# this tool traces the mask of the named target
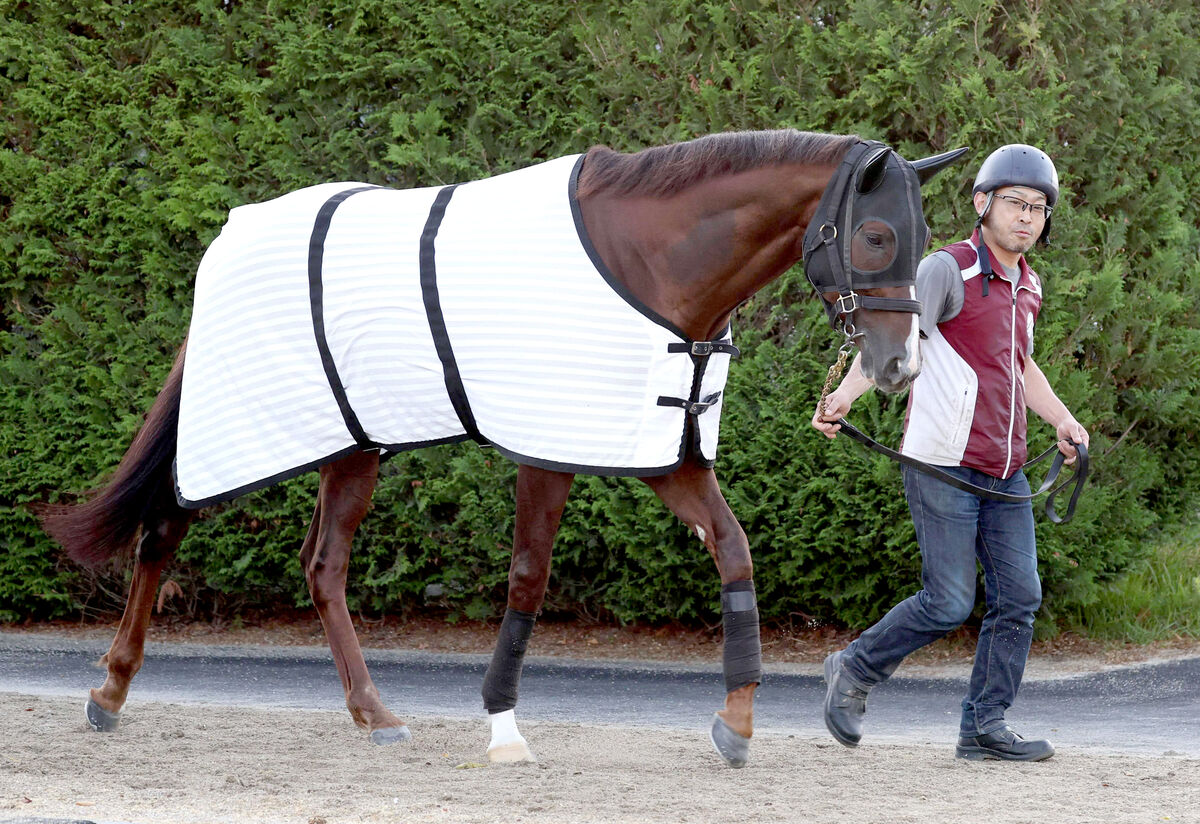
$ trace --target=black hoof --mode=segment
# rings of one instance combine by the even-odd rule
[[[720,757],[730,766],[736,768],[744,767],[748,760],[750,739],[742,736],[729,727],[719,715],[714,714],[714,718],[710,733],[710,740]]]
[[[406,725],[395,727],[382,728],[374,730],[370,733],[370,739],[374,744],[382,746],[410,741],[412,737],[411,733]]]
[[[87,722],[92,729],[98,732],[111,732],[116,730],[119,724],[119,713],[110,713],[97,704],[94,700],[89,698],[85,708]]]

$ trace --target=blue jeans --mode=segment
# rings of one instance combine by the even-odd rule
[[[1034,616],[1041,602],[1032,508],[1029,502],[1017,504],[986,500],[904,466],[903,473],[906,495],[922,557],[922,590],[900,603],[847,647],[842,659],[850,676],[868,688],[888,678],[906,656],[960,626],[972,613],[976,594],[976,560],[983,569],[987,610],[981,625],[971,680],[962,704],[961,735],[977,736],[1005,726],[1004,713],[1017,697],[1032,639]],[[965,467],[943,467],[959,478],[995,491],[1025,495],[1030,492],[1028,481],[1020,470],[1005,481]]]

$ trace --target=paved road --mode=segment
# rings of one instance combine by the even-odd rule
[[[1155,755],[1172,754],[1200,757],[1200,657],[1059,680],[1027,681],[1009,718],[1016,729],[1052,738],[1057,747]],[[518,718],[706,729],[712,712],[719,707],[723,693],[720,669],[529,659],[522,680]],[[134,682],[130,702],[145,701],[338,710],[345,709],[340,685],[328,651],[149,644],[146,663]],[[487,656],[368,651],[372,673],[385,701],[394,711],[418,721],[421,716],[482,717],[480,688]],[[897,677],[872,692],[864,741],[953,744],[964,680]],[[51,640],[0,632],[0,692],[84,696],[104,678],[93,665],[107,644]],[[756,704],[756,726],[764,732],[826,737],[821,714],[824,684],[819,676],[773,673],[770,668]]]

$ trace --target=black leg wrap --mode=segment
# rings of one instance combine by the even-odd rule
[[[533,630],[536,614],[508,608],[503,619],[494,653],[483,683],[482,694],[485,708],[489,714],[515,709],[523,659]]]
[[[762,677],[759,619],[753,580],[742,580],[723,585],[721,594],[724,635],[723,664],[726,691],[731,692],[747,685],[761,683]]]

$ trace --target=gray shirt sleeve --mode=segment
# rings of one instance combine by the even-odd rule
[[[923,305],[923,311],[919,320],[919,326],[923,337],[928,337],[938,324],[954,318],[962,309],[964,298],[964,289],[961,272],[954,258],[948,252],[938,251],[924,258],[918,267],[916,279],[916,295]]]

